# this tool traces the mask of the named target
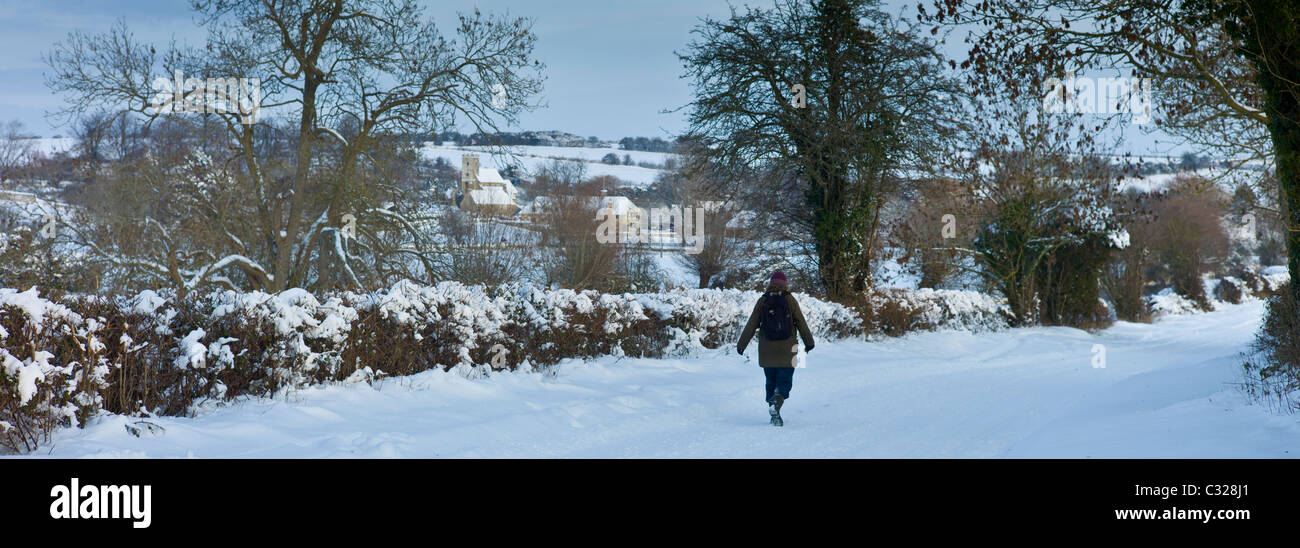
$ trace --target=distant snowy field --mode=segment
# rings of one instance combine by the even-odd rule
[[[623,150],[611,147],[597,148],[570,147],[528,146],[507,147],[507,154],[500,154],[501,149],[479,146],[456,146],[450,143],[426,143],[422,149],[423,156],[431,160],[441,156],[459,168],[462,156],[467,153],[480,154],[481,166],[501,169],[516,163],[531,175],[554,159],[579,161],[585,164],[588,177],[609,175],[619,178],[626,186],[642,187],[653,183],[663,170],[647,167],[603,164],[600,159],[613,152],[621,161],[629,154],[635,164],[644,163],[662,167],[674,154]],[[76,145],[76,138],[38,138],[28,141],[32,150],[46,156],[71,151]]]
[[[1231,195],[1238,185],[1259,179],[1259,172],[1251,170],[1241,170],[1233,171],[1220,168],[1205,168],[1194,171],[1183,171],[1172,173],[1151,174],[1140,177],[1125,177],[1120,179],[1117,186],[1118,190],[1122,191],[1135,190],[1139,192],[1148,193],[1166,190],[1180,177],[1198,176],[1211,181],[1223,191]]]
[[[961,332],[922,333],[878,342],[820,342],[805,367],[797,371],[784,429],[768,426],[760,372],[752,345],[744,359],[728,348],[690,359],[608,359],[561,363],[554,378],[534,373],[505,373],[478,380],[439,371],[388,380],[379,385],[351,384],[313,387],[274,398],[201,409],[195,418],[151,418],[163,430],[133,438],[124,427],[140,419],[112,416],[94,419],[85,430],[63,429],[36,457],[993,457],[1290,457],[1300,455],[1300,427],[1295,416],[1277,415],[1246,403],[1230,384],[1238,380],[1239,353],[1250,341],[1264,307],[1257,301],[1204,314],[1169,317],[1153,324],[1120,323],[1096,334],[1063,327],[1040,327],[976,334]],[[1106,368],[1092,367],[1096,343],[1105,348]]]
[[[45,156],[51,156],[57,153],[66,152],[70,151],[76,147],[77,141],[75,138],[63,137],[57,138],[36,138],[23,141],[33,152],[37,152]]]
[[[537,173],[539,169],[556,159],[584,162],[589,177],[610,175],[620,179],[628,186],[642,187],[653,183],[663,170],[636,166],[601,164],[600,159],[613,152],[622,161],[625,155],[630,155],[634,163],[647,163],[662,167],[673,154],[622,150],[615,148],[600,148],[521,146],[509,147],[506,154],[497,154],[499,149],[477,146],[460,147],[443,144],[426,143],[422,150],[424,157],[431,160],[441,156],[459,168],[463,154],[479,154],[481,166],[502,169],[513,164],[518,164],[530,175]]]

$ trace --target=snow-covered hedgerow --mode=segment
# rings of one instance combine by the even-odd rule
[[[385,291],[337,294],[322,299],[297,288],[279,294],[226,292],[192,293],[183,298],[148,290],[130,297],[43,298],[38,291],[0,290],[0,439],[10,451],[31,451],[53,427],[81,423],[96,412],[183,415],[201,400],[271,395],[284,388],[319,383],[412,374],[435,368],[479,376],[493,370],[548,366],[569,358],[589,358],[608,355],[646,357],[689,354],[733,343],[761,293],[733,290],[679,290],[650,294],[608,294],[516,284],[491,289],[448,282],[429,287],[402,281]],[[803,312],[820,340],[862,335],[864,325],[852,309],[798,294]]]
[[[689,354],[697,348],[715,348],[735,342],[761,296],[762,292],[731,289],[674,289],[661,293],[636,295],[637,299],[650,314],[669,322],[672,338],[664,352],[669,355]],[[861,335],[864,331],[864,324],[854,310],[835,303],[827,302],[796,292],[795,297],[816,339],[838,339]]]
[[[960,290],[910,289],[876,288],[867,293],[862,304],[858,307],[867,324],[868,332],[896,336],[915,331],[958,330],[981,332],[1007,328],[1010,311],[1004,302],[984,293]]]
[[[426,286],[403,281],[386,290],[319,297],[298,289],[278,293],[219,291],[177,295],[150,291],[127,297],[70,297],[51,302],[36,291],[0,290],[0,441],[11,451],[30,451],[52,428],[77,423],[96,413],[185,415],[200,401],[272,395],[283,389],[330,381],[366,381],[380,377],[408,375],[435,368],[478,377],[494,370],[535,369],[573,358],[684,356],[734,343],[762,293],[729,289],[674,289],[659,293],[611,294],[515,284],[492,288],[449,282]],[[802,294],[795,295],[817,340],[832,340],[880,332],[891,334],[919,329],[995,329],[1005,326],[1000,303],[971,291],[883,290],[870,293],[869,307],[850,308]],[[880,318],[895,313],[884,330]]]

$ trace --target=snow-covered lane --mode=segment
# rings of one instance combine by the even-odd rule
[[[1248,405],[1231,384],[1239,380],[1240,352],[1249,344],[1263,307],[1257,301],[1211,313],[1168,318],[1152,325],[1122,323],[1096,334],[1068,328],[1032,328],[980,334],[957,332],[927,333],[876,342],[821,342],[795,376],[793,395],[784,410],[785,428],[768,426],[761,377],[751,346],[748,360],[727,351],[684,360],[607,359],[562,364],[555,377],[511,372],[477,380],[436,372],[385,381],[374,387],[361,384],[314,387],[278,397],[204,409],[194,418],[148,419],[165,430],[136,438],[124,426],[139,419],[104,416],[83,430],[65,429],[40,454],[58,457],[847,457],[1289,457],[1300,454],[1300,419]],[[1106,368],[1093,368],[1096,344],[1104,347]]]

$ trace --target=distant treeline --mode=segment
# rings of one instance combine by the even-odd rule
[[[587,147],[598,147],[604,144],[597,136],[585,137],[558,131],[525,131],[523,132],[505,132],[493,134],[474,133],[470,134],[462,134],[455,132],[446,132],[438,135],[440,141],[454,141],[462,145],[534,146]]]
[[[625,137],[618,142],[623,150],[628,150],[652,152],[662,152],[666,153],[675,151],[676,143],[665,140],[661,138],[633,137]]]
[[[450,131],[427,137],[441,142],[452,141],[462,145],[536,146],[587,147],[600,147],[608,143],[595,136],[585,137],[557,131],[540,131],[506,132],[491,134],[476,133],[468,134]],[[618,141],[621,150],[671,153],[677,148],[677,140],[667,140],[657,137],[625,137]]]

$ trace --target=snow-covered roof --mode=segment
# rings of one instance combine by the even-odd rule
[[[480,167],[478,171],[477,178],[478,182],[483,183],[495,183],[500,184],[509,182],[501,176],[498,170],[493,168],[484,168]]]
[[[615,215],[624,215],[633,209],[639,209],[630,199],[620,196],[604,197],[600,203],[600,207],[605,208],[610,208]]]
[[[615,215],[622,216],[635,209],[640,209],[628,197],[618,196],[601,197],[591,196],[585,200],[589,207],[600,208],[610,208]],[[520,214],[542,214],[547,207],[553,206],[554,199],[547,196],[540,196],[522,210]]]
[[[515,205],[515,199],[512,194],[500,188],[486,188],[484,189],[469,190],[469,195],[474,203],[480,205]]]

